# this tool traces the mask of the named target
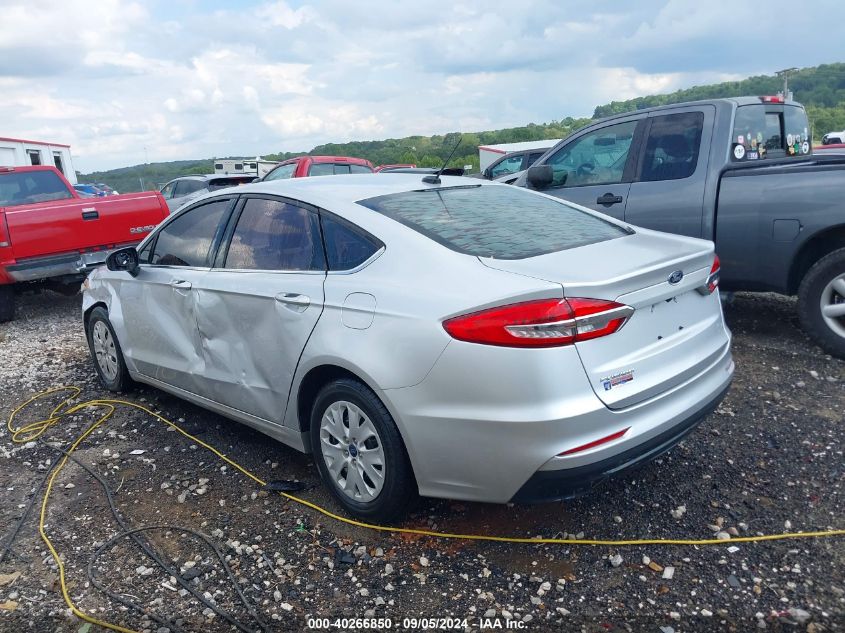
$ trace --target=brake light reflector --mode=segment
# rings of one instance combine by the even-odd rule
[[[557,455],[559,457],[565,456],[584,451],[620,438],[624,436],[631,427],[627,427],[622,430],[597,440],[562,452]]]
[[[582,298],[536,300],[508,305],[459,316],[443,321],[443,328],[454,338],[468,342],[497,346],[535,348],[562,346],[611,334],[619,330],[633,313],[633,308],[612,301]]]
[[[715,255],[713,264],[709,275],[706,281],[706,289],[708,294],[712,294],[718,287],[720,276],[720,260],[718,255]]]

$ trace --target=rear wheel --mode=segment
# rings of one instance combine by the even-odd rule
[[[370,521],[387,521],[399,517],[416,494],[416,488],[411,468],[404,445],[392,417],[377,396],[363,384],[353,379],[340,379],[325,386],[319,393],[312,408],[310,433],[314,459],[324,483],[342,506],[352,514]]]
[[[15,294],[13,285],[0,285],[0,322],[6,322],[14,319],[15,307]]]
[[[97,307],[91,313],[88,320],[87,335],[89,347],[98,377],[105,388],[114,392],[121,392],[128,388],[131,382],[120,346],[108,317],[108,313],[103,307]]]
[[[840,249],[827,255],[814,264],[807,273],[800,284],[798,297],[799,301],[799,314],[803,328],[827,353],[845,359],[845,249]]]

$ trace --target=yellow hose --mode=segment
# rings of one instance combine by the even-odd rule
[[[66,453],[71,454],[98,427],[112,417],[118,406],[130,407],[144,412],[177,431],[190,440],[208,450],[229,465],[260,486],[266,485],[265,481],[209,444],[192,435],[173,422],[140,404],[118,399],[95,399],[71,405],[71,401],[81,394],[81,389],[74,386],[63,386],[38,393],[14,409],[8,418],[7,427],[14,443],[24,443],[37,439],[64,417],[89,408],[105,408],[106,412],[88,427],[73,443]],[[715,539],[638,539],[624,540],[537,538],[494,536],[482,534],[462,534],[421,529],[395,527],[366,523],[338,515],[319,505],[285,492],[278,492],[282,496],[339,522],[376,531],[451,539],[526,544],[550,544],[604,546],[671,545],[704,546],[806,538],[816,538],[845,536],[845,529],[738,537],[727,540]],[[137,633],[136,631],[97,619],[83,612],[73,602],[67,590],[64,566],[44,527],[49,498],[54,481],[69,459],[66,454],[50,475],[42,502],[39,520],[39,531],[59,568],[61,589],[65,601],[73,613],[82,620],[122,633]],[[52,411],[49,418],[15,427],[14,422],[19,412],[35,401],[59,392],[71,392]]]

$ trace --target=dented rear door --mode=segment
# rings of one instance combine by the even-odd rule
[[[282,424],[291,384],[301,353],[323,310],[325,266],[316,212],[303,206],[276,198],[258,195],[242,199],[213,267],[197,290],[197,323],[204,362],[204,395],[214,401],[269,421]]]

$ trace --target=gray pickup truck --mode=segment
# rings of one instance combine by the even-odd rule
[[[514,176],[512,184],[531,188],[602,212],[638,226],[713,240],[721,262],[721,289],[727,290],[765,291],[798,296],[798,309],[803,329],[828,353],[845,358],[845,156],[813,156],[808,120],[802,105],[776,97],[743,97],[685,103],[640,110],[600,120],[566,138],[544,154],[531,168]]]

